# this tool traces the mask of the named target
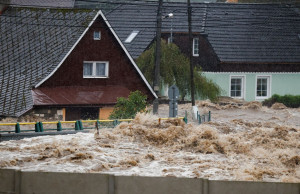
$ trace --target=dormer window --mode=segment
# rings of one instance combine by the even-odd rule
[[[101,32],[99,31],[94,31],[94,40],[100,40],[101,38]]]
[[[132,31],[132,32],[127,38],[125,41],[125,43],[131,43],[134,38],[136,37],[139,32],[140,31]]]

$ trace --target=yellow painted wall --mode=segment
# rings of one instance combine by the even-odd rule
[[[113,107],[102,107],[104,108],[100,108],[99,113],[99,119],[102,120],[108,119],[108,118],[113,110]]]

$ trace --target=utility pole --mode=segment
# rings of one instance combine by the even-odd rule
[[[188,50],[189,54],[190,66],[190,70],[191,88],[191,94],[192,106],[195,106],[195,99],[194,95],[195,91],[194,86],[194,74],[193,72],[194,68],[192,58],[193,55],[192,54],[193,49],[192,48],[193,44],[192,43],[193,40],[192,35],[191,21],[192,15],[191,17],[192,10],[190,2],[190,0],[187,0],[188,8],[188,31],[189,41],[188,45],[189,49]]]
[[[158,97],[159,95],[160,75],[160,67],[161,49],[161,36],[162,18],[162,8],[163,0],[159,0],[157,15],[156,36],[156,40],[155,59],[155,72],[154,79],[153,88],[157,95]],[[155,99],[153,103],[153,114],[158,114],[159,99]]]

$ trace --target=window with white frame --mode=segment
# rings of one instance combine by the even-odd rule
[[[101,38],[101,32],[99,31],[94,31],[94,40],[100,40]]]
[[[107,78],[108,76],[108,72],[109,64],[108,62],[98,61],[94,62],[90,62],[88,61],[83,63],[83,77],[86,78]]]
[[[256,83],[256,98],[259,99],[264,99],[269,97],[270,95],[270,76],[257,76]]]
[[[242,76],[231,76],[230,85],[230,96],[234,98],[244,98],[244,77]]]
[[[193,38],[193,56],[199,56],[199,38]]]

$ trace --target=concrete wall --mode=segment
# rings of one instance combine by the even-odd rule
[[[105,174],[91,173],[71,173],[49,172],[35,172],[21,171],[10,169],[0,169],[0,193],[20,193],[25,194],[34,193],[53,194],[62,193],[79,194],[83,193],[94,194],[164,194],[300,194],[300,183],[279,183],[257,182],[233,181],[213,181],[205,179],[165,177],[149,177],[127,176],[117,176]]]
[[[34,116],[46,119],[53,120],[64,120],[63,115],[63,108],[56,108],[50,107],[52,108],[47,107],[45,108],[39,107],[35,107],[35,108],[23,115],[24,116],[28,115],[30,116]]]
[[[212,80],[219,85],[222,90],[222,96],[230,96],[230,76],[244,76],[244,99],[247,101],[262,101],[263,99],[256,98],[256,82],[257,76],[270,76],[270,98],[274,94],[284,95],[288,94],[295,95],[300,95],[300,84],[298,84],[300,79],[300,73],[255,73],[233,72],[203,72],[203,75]]]

